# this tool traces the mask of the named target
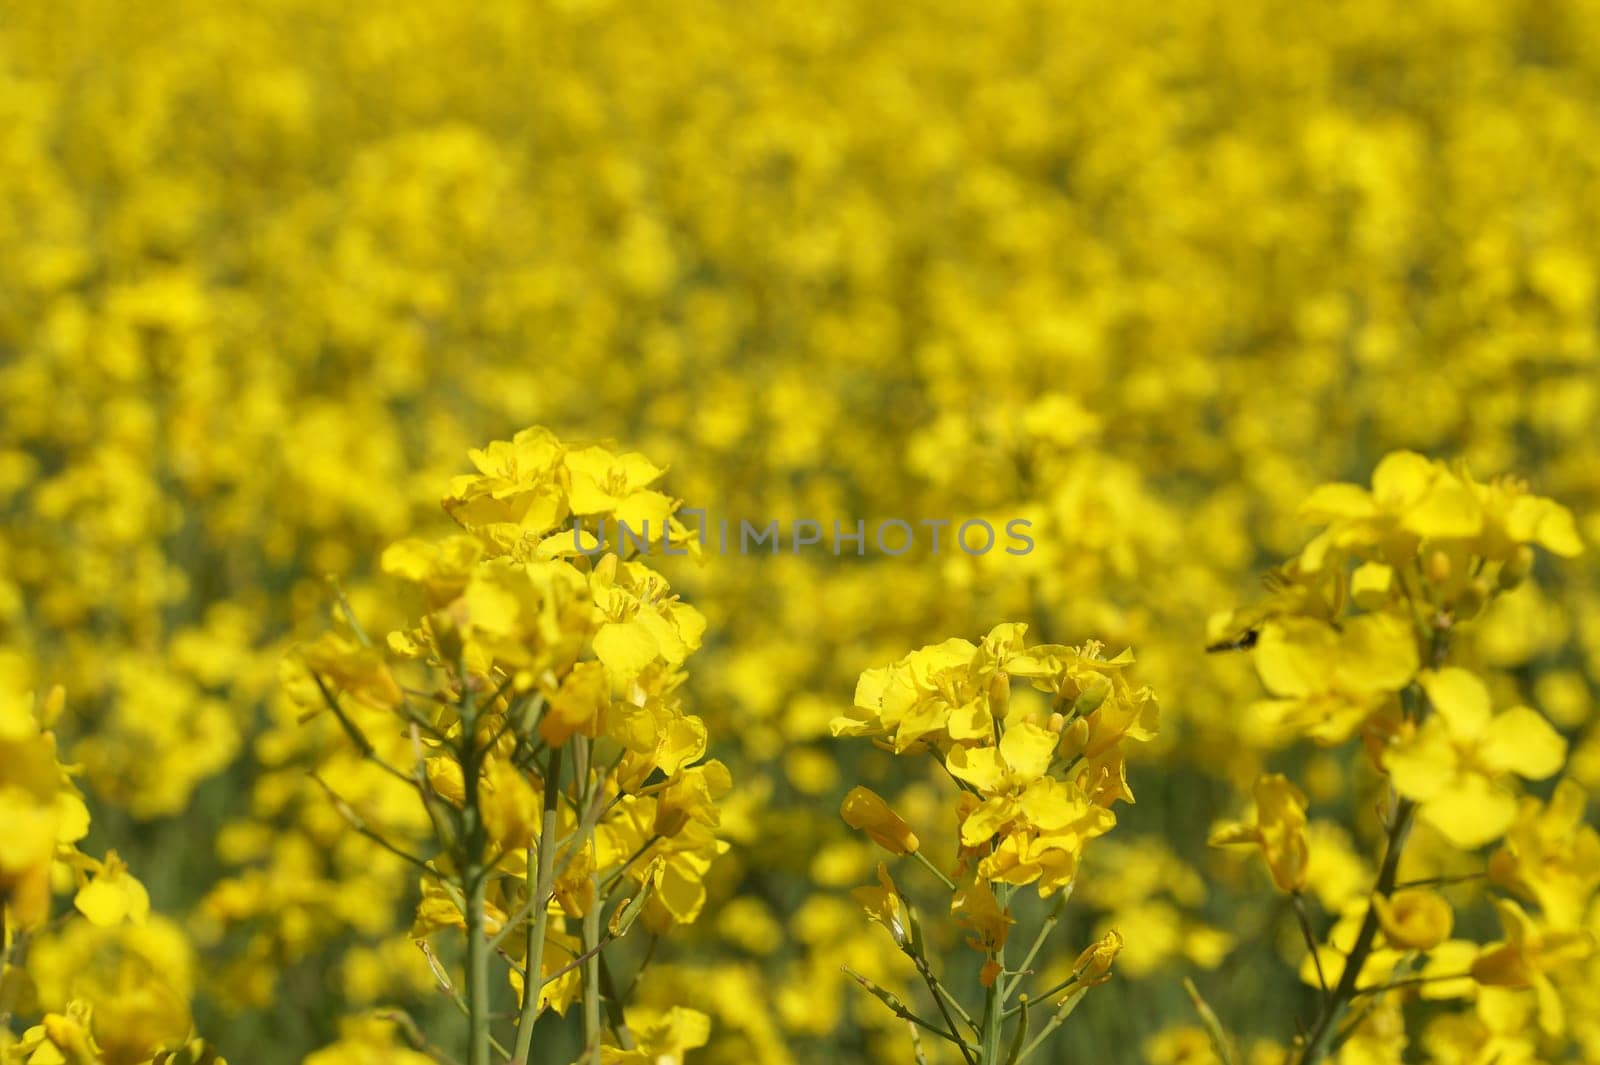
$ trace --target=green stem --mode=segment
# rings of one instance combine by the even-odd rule
[[[911,852],[933,875],[937,877],[947,890],[955,891],[956,886],[950,877],[946,874],[924,853],[920,849]]]
[[[1021,1065],[1029,1059],[1070,1016],[1087,992],[1088,988],[1081,988],[1064,999],[1050,1020],[1033,1039],[1026,1044],[1014,1060],[1013,1065]]]
[[[600,961],[598,949],[600,934],[601,903],[599,871],[595,870],[591,875],[591,898],[582,920],[582,944],[589,957],[585,964],[583,986],[583,1009],[586,1055],[591,1065],[600,1065],[601,1058],[600,987]],[[594,798],[592,790],[600,788],[600,782],[595,781],[591,772],[591,752],[588,741],[580,742],[578,752],[583,782],[584,808],[590,808]],[[594,822],[589,820],[579,847],[587,849],[593,846]]]
[[[1045,1002],[1059,993],[1066,990],[1079,981],[1077,973],[1075,973],[1035,996],[1034,1001]],[[1012,1007],[1006,1011],[1005,1016],[1009,1017],[1018,1012],[1019,1007]]]
[[[599,1065],[601,1048],[600,997],[600,962],[599,951],[600,905],[597,885],[591,903],[583,918],[582,927],[583,949],[588,955],[584,970],[584,1019],[585,1043],[590,1065]]]
[[[1307,1036],[1297,1065],[1318,1065],[1331,1051],[1337,1036],[1340,1022],[1358,991],[1357,982],[1373,947],[1379,927],[1379,916],[1373,898],[1378,895],[1389,896],[1396,890],[1401,854],[1417,813],[1417,805],[1413,800],[1401,797],[1397,800],[1387,836],[1386,848],[1373,893],[1368,899],[1365,915],[1336,987],[1326,998],[1311,1032]],[[1419,632],[1427,632],[1428,665],[1437,670],[1446,662],[1452,620],[1442,616],[1430,627],[1419,620]],[[1420,725],[1432,710],[1424,692],[1418,705],[1415,722]],[[1390,796],[1395,794],[1391,783]]]
[[[888,1008],[897,1016],[957,1046],[966,1062],[970,1065],[973,1061],[970,1049],[955,1029],[947,1014],[945,1018],[948,1028],[941,1029],[914,1013],[895,995],[848,966],[842,966],[842,971],[853,979]]]
[[[1319,948],[1319,942],[1313,931],[1303,896],[1299,890],[1291,892],[1291,901],[1304,939],[1313,961],[1320,991],[1324,998],[1329,994],[1329,989],[1324,973]]]
[[[1234,1065],[1234,1057],[1231,1045],[1218,1017],[1200,993],[1192,979],[1185,977],[1181,984],[1189,997],[1216,1054],[1222,1065]]]
[[[986,989],[984,1010],[981,1024],[979,1065],[1002,1065],[1001,1047],[1004,1024],[1004,1003],[1002,991],[1002,976],[997,975],[992,984]],[[1004,970],[1004,950],[1003,945],[991,955],[991,961]]]
[[[1471,979],[1473,974],[1466,972],[1429,975],[1422,975],[1395,980],[1385,985],[1359,988],[1353,993],[1356,997],[1400,990],[1405,990],[1420,986],[1438,982]]]
[[[1339,1023],[1356,991],[1360,973],[1370,953],[1379,928],[1378,910],[1370,900],[1353,947],[1347,959],[1339,981],[1329,997],[1306,1041],[1305,1051],[1300,1060],[1300,1065],[1315,1065],[1327,1055]],[[1416,805],[1411,800],[1401,799],[1398,803],[1374,894],[1387,896],[1394,891],[1401,852],[1415,817]]]
[[[951,1012],[951,1006],[960,1011],[970,1027],[972,1023],[953,996],[949,996],[933,973],[930,965],[920,952],[912,950],[907,952],[930,989],[937,1007],[949,1030],[949,1039],[958,1046],[964,1062],[968,1065],[977,1065],[971,1051],[956,1024]],[[871,990],[871,985],[862,977],[852,972],[855,977]]]
[[[1059,921],[1068,897],[1068,891],[1063,891],[1058,893],[1050,912],[1045,919],[1034,940],[1008,985],[1003,989],[1001,997],[1003,1002],[1007,1001],[1017,990],[1029,972],[1030,967],[1050,934]]]
[[[465,925],[467,962],[465,977],[469,1027],[467,1065],[490,1065],[490,987],[488,973],[489,945],[485,930],[485,900],[488,878],[485,860],[487,841],[480,800],[480,785],[482,752],[477,743],[477,714],[475,698],[465,679],[463,670],[463,695],[460,709],[462,726],[460,757],[463,773],[463,883],[466,899]]]
[[[528,1065],[534,1028],[540,1013],[544,947],[548,933],[549,899],[553,890],[553,876],[562,756],[560,747],[551,751],[545,774],[541,830],[537,848],[530,848],[528,878],[532,911],[527,931],[523,995],[512,1060],[517,1065]]]

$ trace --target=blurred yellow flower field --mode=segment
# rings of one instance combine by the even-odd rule
[[[18,3],[0,11],[0,1052],[6,1065],[809,1064],[813,1063],[1291,1065],[1600,1063],[1600,712],[1600,6],[1581,0],[1103,5],[1061,0],[881,4],[583,0],[342,6],[279,0]]]

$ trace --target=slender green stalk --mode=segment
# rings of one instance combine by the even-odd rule
[[[1182,982],[1182,986],[1188,995],[1215,1052],[1222,1065],[1234,1065],[1235,1060],[1230,1043],[1218,1017],[1200,993],[1193,980],[1185,977]]]
[[[490,1065],[490,987],[488,971],[489,945],[485,930],[485,901],[489,870],[485,864],[487,841],[480,799],[480,787],[482,751],[477,742],[478,713],[474,694],[467,684],[462,669],[463,687],[461,722],[460,760],[463,772],[463,885],[467,903],[465,915],[466,953],[465,995],[468,1006],[468,1044],[467,1065]]]
[[[981,1022],[979,1060],[980,1065],[1002,1065],[1003,1060],[1001,1047],[1004,1025],[1004,1001],[1002,991],[1002,977],[997,975],[993,982],[985,991],[985,1004]],[[991,955],[991,960],[1002,969],[1004,965],[1004,949],[1003,945]]]
[[[14,966],[20,969],[24,962],[28,941],[26,932],[19,928],[10,930],[14,938],[7,944],[8,933],[4,905],[0,903],[0,949],[0,970]],[[11,1021],[16,1004],[14,1000],[21,988],[21,981],[8,981],[0,987],[0,1029],[4,1029]]]
[[[544,947],[548,932],[549,902],[553,886],[553,874],[562,756],[561,748],[553,748],[545,771],[541,830],[537,847],[529,850],[528,882],[530,895],[528,903],[532,908],[527,930],[522,1006],[519,1015],[512,1060],[517,1065],[527,1065],[531,1049],[533,1031],[540,1012]]]
[[[582,940],[587,959],[584,964],[584,1029],[588,1060],[593,1065],[599,1065],[601,1052],[600,967],[599,947],[601,907],[596,877],[590,904],[582,919]]]
[[[913,1051],[913,1057],[915,1065],[929,1065],[925,1050],[923,1046],[919,1029],[915,1022],[906,1021]]]
[[[1424,985],[1440,982],[1472,979],[1471,971],[1464,972],[1415,976],[1394,980],[1387,984],[1377,986],[1358,988],[1354,993],[1356,997],[1374,994],[1380,994],[1392,991],[1409,989]]]
[[[1014,1065],[1020,1058],[1022,1050],[1026,1043],[1030,1028],[1030,1018],[1029,1014],[1030,1000],[1025,993],[1019,996],[1018,1008],[1020,1017],[1014,1031],[1009,1051],[1006,1058],[1007,1065]]]
[[[621,993],[618,998],[619,1002],[626,1002],[632,995],[653,959],[659,942],[659,935],[651,934],[644,955],[630,980],[628,985]]]
[[[1357,990],[1357,981],[1374,943],[1379,925],[1377,909],[1369,902],[1366,913],[1338,983],[1330,995],[1307,1039],[1300,1065],[1314,1065],[1326,1056],[1340,1020]],[[1387,895],[1393,892],[1401,853],[1415,816],[1416,806],[1411,800],[1400,799],[1388,837],[1388,843],[1374,893]]]
[[[1033,962],[1049,936],[1059,921],[1071,889],[1059,892],[1050,911],[1008,985],[1002,990],[1002,1002],[1008,1000],[1017,990],[1027,975]]]
[[[1064,999],[1049,1021],[1032,1040],[1025,1045],[1014,1060],[1014,1065],[1021,1065],[1029,1059],[1070,1016],[1087,992],[1088,988],[1081,988]]]
[[[1077,983],[1079,978],[1076,972],[1061,981],[1035,996],[1035,1001],[1044,1002],[1057,994],[1070,988],[1073,984]],[[1018,1011],[1018,1007],[1013,1007],[1005,1013],[1008,1017]]]
[[[929,870],[947,889],[953,892],[957,887],[948,875],[943,872],[921,849],[912,852],[913,856],[919,860],[923,866]]]
[[[1486,879],[1488,875],[1487,871],[1479,871],[1470,873],[1447,876],[1430,877],[1399,882],[1396,886],[1397,890],[1420,887],[1439,887],[1456,885]]]
[[[601,913],[600,876],[597,868],[591,875],[591,898],[582,920],[582,948],[589,956],[584,968],[583,991],[583,1009],[586,1056],[591,1065],[600,1065],[601,1056],[600,991],[600,961],[598,952]],[[591,810],[604,784],[592,774],[592,752],[588,739],[581,740],[577,750],[583,785],[583,807]],[[584,833],[579,845],[587,850],[593,847],[594,821],[586,818]]]
[[[1373,896],[1388,896],[1396,890],[1400,857],[1417,813],[1416,803],[1408,798],[1396,797],[1391,784],[1390,794],[1395,803],[1379,874],[1354,944],[1347,958],[1338,983],[1326,999],[1306,1040],[1298,1065],[1316,1065],[1330,1053],[1338,1032],[1339,1023],[1358,992],[1357,983],[1374,944],[1379,927],[1379,919]],[[1451,624],[1447,617],[1440,617],[1431,628],[1427,642],[1430,667],[1438,669],[1446,661]],[[1416,720],[1420,725],[1432,709],[1424,693],[1418,706]]]
[[[929,987],[939,1011],[949,1029],[950,1041],[957,1045],[967,1065],[977,1065],[971,1051],[956,1024],[951,1012],[952,1006],[960,1012],[970,1027],[973,1023],[956,1000],[946,992],[934,974],[925,957],[918,950],[907,950],[908,954]],[[871,990],[872,986],[865,979],[846,969]]]
[[[972,1063],[971,1051],[955,1029],[947,1014],[945,1018],[948,1028],[942,1029],[912,1012],[899,997],[848,966],[842,966],[842,971],[853,979],[900,1018],[957,1046],[966,1062]]]
[[[1326,998],[1330,991],[1324,973],[1317,939],[1312,929],[1304,898],[1300,891],[1297,890],[1291,893],[1292,906],[1296,915],[1298,923],[1314,964],[1319,987],[1322,995]]]

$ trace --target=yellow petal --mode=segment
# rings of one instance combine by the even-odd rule
[[[982,740],[993,735],[994,721],[986,700],[980,697],[974,699],[952,711],[946,725],[947,732],[952,739],[960,741]]]
[[[1033,724],[1022,722],[1007,729],[1000,741],[1000,753],[1014,775],[1022,781],[1036,780],[1047,771],[1059,738],[1057,734]]]
[[[947,757],[947,765],[952,775],[978,788],[982,792],[989,793],[999,790],[1005,775],[999,751],[993,747],[975,748],[955,747]]]
[[[1273,694],[1281,696],[1306,696],[1324,691],[1335,668],[1337,643],[1336,635],[1326,625],[1305,619],[1285,619],[1269,623],[1263,628],[1252,656],[1262,682]]]
[[[1338,677],[1348,690],[1367,691],[1397,691],[1409,684],[1419,665],[1415,639],[1410,622],[1392,612],[1359,616],[1348,623],[1339,641],[1339,658]]]
[[[624,679],[634,677],[656,658],[658,651],[657,641],[647,628],[636,621],[607,623],[601,626],[594,636],[593,645],[596,656],[615,677]]]
[[[1468,776],[1460,779],[1423,804],[1421,816],[1445,835],[1451,844],[1462,849],[1473,850],[1502,836],[1515,818],[1516,802],[1512,795],[1479,776]]]
[[[429,541],[412,538],[393,543],[382,552],[380,565],[383,572],[407,580],[420,581],[432,574],[438,554],[438,547]]]
[[[1402,795],[1413,800],[1427,800],[1433,798],[1449,784],[1457,771],[1458,757],[1449,740],[1445,724],[1440,719],[1430,719],[1414,734],[1388,749],[1384,756],[1384,766],[1390,774],[1395,788]]]
[[[960,825],[962,845],[969,847],[976,846],[987,841],[1017,814],[1017,804],[1013,799],[997,796],[986,800],[970,813]]]
[[[1451,737],[1459,741],[1475,739],[1483,733],[1490,720],[1491,704],[1488,690],[1478,677],[1464,669],[1451,667],[1436,671],[1424,671],[1419,678],[1435,712],[1447,723]]]
[[[84,838],[88,833],[90,826],[90,815],[84,801],[78,794],[68,791],[62,791],[54,798],[58,822],[57,842],[64,844],[74,843]]]
[[[1567,742],[1542,715],[1529,707],[1518,706],[1497,715],[1490,724],[1479,748],[1479,756],[1487,766],[1498,772],[1513,772],[1527,779],[1544,779],[1559,771],[1566,757]]]
[[[464,592],[463,599],[470,622],[476,629],[495,634],[504,634],[514,631],[520,611],[520,607],[516,595],[503,585],[493,580],[473,579]]]
[[[651,490],[633,492],[616,503],[614,511],[615,520],[627,526],[631,537],[641,537],[653,544],[661,544],[668,519],[674,511],[676,501],[662,493]]]
[[[1483,507],[1470,487],[1452,474],[1439,473],[1421,499],[1407,509],[1402,519],[1402,526],[1409,531],[1427,539],[1463,539],[1477,536],[1483,528]]]
[[[1506,518],[1507,532],[1518,542],[1536,543],[1558,556],[1570,558],[1581,554],[1584,546],[1570,511],[1552,500],[1534,496],[1522,496],[1515,499]]]
[[[1358,605],[1366,609],[1378,609],[1388,601],[1394,585],[1394,571],[1392,567],[1379,562],[1368,562],[1359,566],[1352,574],[1350,588],[1351,599]]]
[[[1427,489],[1435,474],[1434,465],[1421,455],[1410,451],[1396,451],[1385,456],[1377,465],[1372,476],[1373,493],[1380,505],[1395,510],[1420,498]]]
[[[130,916],[139,920],[141,911],[148,914],[148,896],[143,894],[144,888],[130,877],[114,877],[98,876],[78,891],[73,904],[93,924],[100,927],[114,927]],[[140,906],[141,895],[144,902]]]
[[[1300,517],[1309,521],[1327,522],[1334,519],[1356,519],[1374,517],[1379,511],[1371,495],[1358,485],[1346,483],[1328,483],[1316,487],[1301,504],[1298,511]]]

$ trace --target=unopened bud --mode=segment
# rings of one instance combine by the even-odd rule
[[[1122,935],[1115,929],[1111,929],[1099,940],[1081,953],[1074,964],[1074,976],[1083,987],[1094,986],[1109,980],[1112,965],[1123,946]]]
[[[1063,757],[1072,758],[1082,753],[1087,746],[1090,730],[1088,721],[1081,717],[1076,719],[1068,726],[1063,729],[1061,741],[1058,746],[1058,751]]]
[[[1102,675],[1096,674],[1093,681],[1087,684],[1073,702],[1072,711],[1079,715],[1087,715],[1098,709],[1110,693],[1111,685],[1109,679]]]
[[[430,625],[438,652],[443,662],[452,663],[459,661],[464,651],[464,644],[458,620],[449,609],[434,611],[430,616]]]
[[[41,726],[47,729],[53,727],[64,708],[65,702],[65,688],[58,683],[50,689],[40,705],[38,713],[38,719]]]
[[[865,787],[857,786],[846,795],[841,808],[841,817],[850,827],[866,832],[875,843],[894,854],[903,855],[914,853],[919,849],[919,839],[905,821],[897,815],[879,795]]]
[[[1454,614],[1457,620],[1466,621],[1475,618],[1482,610],[1494,593],[1494,586],[1484,577],[1478,577],[1466,585],[1456,599]]]
[[[1448,583],[1452,574],[1452,567],[1451,560],[1447,553],[1439,549],[1434,549],[1429,555],[1426,562],[1426,573],[1428,579],[1432,584],[1441,585]]]
[[[1498,584],[1501,589],[1509,591],[1520,585],[1531,571],[1534,559],[1533,549],[1527,545],[1520,545],[1511,559],[1502,565],[1498,575]]]
[[[1010,677],[1003,673],[996,673],[989,685],[989,700],[991,713],[995,718],[1002,719],[1008,714],[1011,690]]]
[[[690,811],[675,804],[660,803],[657,807],[653,825],[653,834],[664,839],[676,836],[690,821]]]

